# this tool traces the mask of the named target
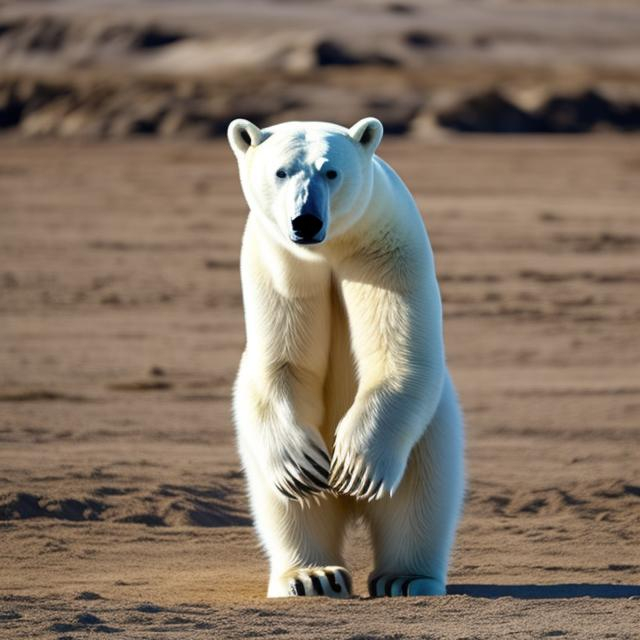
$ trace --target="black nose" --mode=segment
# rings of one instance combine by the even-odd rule
[[[297,217],[292,220],[293,238],[295,242],[305,243],[312,242],[323,226],[323,220],[312,214],[304,214]]]

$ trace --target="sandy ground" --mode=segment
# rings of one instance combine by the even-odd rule
[[[159,143],[68,144],[1,140],[0,182],[0,638],[80,638],[102,633],[124,638],[544,638],[640,638],[640,340],[640,231],[640,143],[634,138],[594,136],[581,139],[481,138],[423,143],[385,140],[380,153],[394,164],[417,196],[432,237],[445,304],[447,353],[468,419],[468,498],[450,573],[451,596],[435,599],[329,601],[325,599],[266,601],[267,568],[251,528],[229,414],[229,392],[244,340],[237,260],[245,211],[231,154],[223,144]],[[361,595],[370,562],[365,531],[354,531],[347,553]]]

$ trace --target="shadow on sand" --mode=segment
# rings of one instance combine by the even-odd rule
[[[589,597],[610,599],[619,598],[640,597],[640,585],[610,584],[590,584],[579,583],[575,584],[560,584],[538,585],[529,584],[507,585],[483,584],[459,584],[447,585],[447,595],[464,595],[482,598],[491,598],[510,597],[520,599],[555,599]]]

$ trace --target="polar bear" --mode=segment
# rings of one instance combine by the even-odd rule
[[[416,205],[400,177],[375,153],[384,132],[380,121],[367,117],[348,129],[327,122],[290,122],[262,129],[245,119],[234,120],[228,127],[228,139],[238,161],[242,188],[250,210],[243,238],[240,265],[247,340],[235,384],[233,410],[240,455],[248,482],[251,508],[258,534],[270,561],[269,597],[321,595],[346,598],[352,593],[350,572],[344,567],[341,545],[347,523],[361,517],[370,527],[375,566],[369,580],[370,596],[444,595],[448,561],[463,498],[463,420],[445,361],[440,297],[429,239]]]

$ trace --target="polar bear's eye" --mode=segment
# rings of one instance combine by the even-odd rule
[[[329,180],[333,180],[338,177],[336,176],[338,175],[336,171],[334,170],[329,170],[326,172],[326,176]]]
[[[287,174],[285,170],[284,169],[280,169],[276,171],[276,175],[279,179],[283,179],[287,177]]]

